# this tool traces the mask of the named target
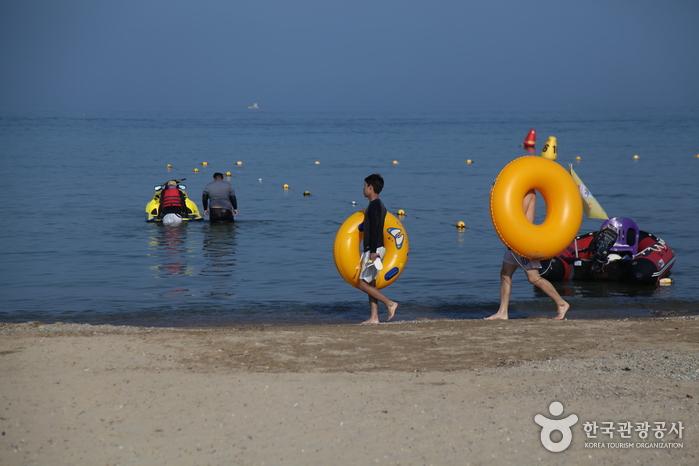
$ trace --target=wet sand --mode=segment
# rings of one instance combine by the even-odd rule
[[[249,326],[206,329],[170,329],[33,323],[0,325],[0,464],[46,465],[145,464],[417,464],[698,464],[699,456],[699,319],[691,317],[615,320],[414,321],[376,325]],[[682,436],[667,431],[661,439],[641,439],[635,430],[629,440],[597,433],[597,439],[587,439],[583,423],[625,422],[683,424]],[[541,427],[533,421],[536,414],[556,419],[577,415],[571,446],[559,454],[546,451],[540,440]],[[547,412],[550,402],[560,401],[566,410],[558,418]],[[673,448],[640,448],[639,443],[662,442],[680,445]],[[590,443],[615,443],[617,448],[590,448]],[[635,445],[618,449],[621,442]]]

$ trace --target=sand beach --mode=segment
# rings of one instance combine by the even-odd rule
[[[694,316],[672,316],[649,319],[553,321],[545,318],[490,322],[470,320],[424,320],[372,326],[355,325],[253,326],[181,329],[30,323],[0,325],[0,465],[76,465],[379,464],[398,465],[507,464],[697,464],[699,460],[699,320]],[[570,446],[561,452],[549,452],[541,443],[541,427],[533,421],[537,413],[553,420],[576,414]],[[547,410],[554,400],[563,404],[564,412],[556,417]],[[650,423],[646,439],[635,426]],[[595,433],[585,431],[584,424],[600,427]],[[557,443],[563,438],[555,431],[550,440]],[[623,432],[626,421],[634,428]]]

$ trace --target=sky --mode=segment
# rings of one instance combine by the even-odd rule
[[[699,0],[685,0],[153,0],[0,0],[0,111],[29,110],[238,110],[256,102],[264,109],[322,108],[447,109],[510,108],[561,109],[699,105]]]

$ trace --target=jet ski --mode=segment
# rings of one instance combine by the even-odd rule
[[[569,280],[593,280],[624,281],[641,284],[659,284],[661,279],[669,276],[675,261],[675,255],[671,247],[658,237],[650,233],[641,231],[633,220],[625,217],[614,217],[604,222],[600,230],[576,237],[568,248],[555,257],[547,261],[542,261],[542,276],[552,281]]]
[[[186,178],[178,180],[171,180],[161,185],[154,186],[155,192],[151,201],[146,204],[145,211],[147,215],[146,222],[178,223],[192,221],[200,221],[202,218],[197,206],[187,195],[185,191],[186,187],[180,183],[186,180]]]

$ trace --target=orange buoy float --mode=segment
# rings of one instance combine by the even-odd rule
[[[360,250],[363,237],[364,210],[356,212],[346,219],[339,229],[334,240],[333,253],[336,268],[345,281],[354,287],[358,287],[359,276],[361,271],[361,255]],[[381,289],[394,282],[403,271],[407,262],[409,250],[408,236],[401,222],[392,213],[387,212],[384,223],[384,237],[385,257],[381,257],[383,268],[376,281],[376,288]]]
[[[491,218],[496,231],[503,243],[520,255],[535,260],[547,259],[555,256],[568,247],[578,233],[582,220],[583,213],[580,195],[577,185],[566,169],[551,160],[537,156],[525,156],[516,159],[505,166],[496,179],[491,192],[490,202]],[[545,220],[539,225],[531,223],[526,217],[523,206],[523,200],[527,192],[533,189],[537,191],[544,197],[547,210]]]
[[[525,148],[528,147],[534,147],[536,143],[536,133],[535,129],[531,129],[526,137],[525,136],[524,144],[523,144]]]

